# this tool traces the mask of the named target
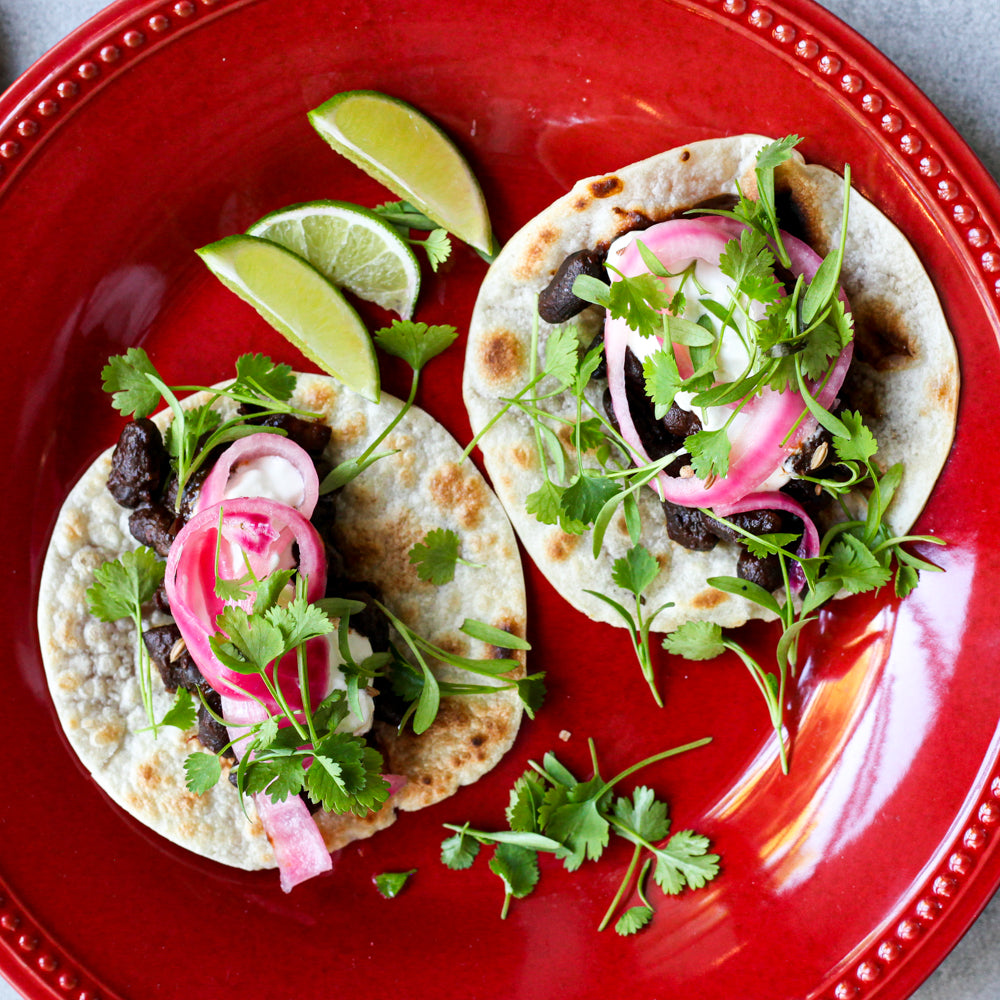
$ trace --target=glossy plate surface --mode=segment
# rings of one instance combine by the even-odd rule
[[[999,570],[990,491],[1000,323],[1000,193],[955,133],[916,88],[850,29],[807,1],[630,0],[627,11],[552,3],[421,0],[389,9],[363,0],[342,13],[326,0],[122,0],[86,24],[17,82],[0,103],[0,210],[8,412],[4,427],[5,570],[2,577],[6,669],[0,673],[0,703],[5,707],[5,793],[0,800],[0,968],[29,998],[238,997],[320,996],[341,990],[418,998],[656,997],[902,1000],[927,975],[972,921],[1000,880],[1000,774],[994,628]],[[369,86],[412,101],[443,125],[471,157],[502,240],[582,175],[610,170],[683,141],[744,131],[803,134],[805,157],[837,169],[850,160],[856,185],[905,231],[930,271],[961,349],[963,388],[955,449],[917,529],[946,537],[945,574],[927,577],[911,600],[863,597],[839,603],[812,632],[790,713],[795,739],[791,777],[779,777],[763,705],[739,662],[657,663],[668,709],[654,709],[623,632],[583,621],[528,567],[533,668],[549,671],[550,699],[499,769],[457,796],[341,853],[333,873],[284,897],[274,874],[230,871],[173,847],[124,816],[91,782],[64,743],[47,694],[33,627],[40,563],[61,498],[89,461],[116,437],[119,425],[99,386],[107,355],[143,343],[172,382],[213,382],[248,348],[301,364],[289,347],[213,280],[191,251],[283,205],[321,197],[375,204],[387,195],[324,146],[304,114],[338,90]],[[691,826],[711,836],[725,869],[708,890],[660,900],[651,928],[628,940],[595,929],[629,859],[620,849],[577,876],[544,862],[540,888],[500,922],[501,888],[481,857],[473,872],[448,872],[437,859],[444,821],[500,827],[509,786],[528,761],[553,750],[581,775],[588,772],[587,736],[595,737],[606,776],[655,751],[709,734],[713,744],[643,775],[671,804],[675,830]],[[465,326],[485,265],[465,249],[426,287],[417,318]],[[462,440],[470,433],[459,399],[460,349],[428,368],[421,402]],[[377,872],[416,868],[418,873],[397,900],[382,900],[370,881]],[[763,627],[747,636],[762,651],[775,634]]]

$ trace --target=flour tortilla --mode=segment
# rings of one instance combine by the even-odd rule
[[[275,867],[275,858],[250,800],[246,802],[250,823],[225,772],[217,787],[201,796],[185,788],[183,758],[202,748],[195,733],[164,727],[155,740],[148,731],[136,674],[136,635],[130,622],[103,623],[89,615],[84,597],[98,566],[137,545],[128,532],[128,511],[117,505],[106,488],[112,448],[95,461],[70,493],[59,515],[44,564],[39,598],[38,625],[44,666],[57,714],[72,748],[100,786],[129,813],[171,841],[222,863],[248,869]],[[524,637],[526,608],[523,577],[515,537],[499,503],[471,462],[460,463],[461,449],[444,428],[426,413],[414,407],[383,445],[399,452],[374,464],[343,490],[337,500],[337,545],[354,579],[375,582],[392,612],[436,645],[477,659],[506,655],[458,631],[466,618],[478,619]],[[491,769],[515,740],[522,712],[516,692],[443,699],[437,721],[420,738],[377,722],[377,739],[386,758],[386,771],[407,777],[407,784],[380,811],[365,818],[319,813],[316,820],[331,851],[392,824],[398,810],[416,810],[438,802]],[[320,414],[334,430],[325,456],[332,464],[358,454],[399,409],[399,401],[386,396],[377,407],[325,377],[300,374],[293,404]],[[454,581],[438,587],[419,579],[408,558],[409,548],[433,528],[449,528],[459,533],[462,557],[480,567],[458,565]],[[159,719],[173,701],[154,671],[154,706]],[[438,664],[438,676],[484,683],[484,679]],[[149,624],[170,620],[156,613]]]
[[[503,248],[482,285],[470,327],[463,391],[474,432],[482,429],[527,382],[537,298],[566,256],[577,250],[608,246],[620,233],[654,223],[738,190],[755,197],[754,163],[759,148],[772,140],[754,134],[698,142],[668,151],[608,175],[584,179],[520,230]],[[889,512],[889,522],[898,533],[910,527],[924,506],[948,454],[954,433],[959,387],[957,352],[929,277],[905,237],[871,203],[852,190],[842,282],[851,303],[856,325],[855,362],[842,396],[852,408],[861,408],[881,445],[877,460],[885,467],[902,460],[906,472]],[[584,591],[591,588],[623,602],[631,597],[612,583],[612,564],[631,547],[621,515],[612,522],[597,560],[592,555],[592,534],[570,535],[527,514],[525,499],[544,482],[530,421],[512,409],[487,432],[480,445],[486,470],[527,551],[563,598],[593,619],[623,625],[612,609]],[[642,489],[642,540],[663,569],[645,595],[648,609],[675,602],[655,619],[655,629],[667,633],[688,619],[705,619],[729,628],[769,614],[755,604],[706,586],[707,577],[735,574],[736,547],[723,542],[710,552],[692,552],[669,540],[660,506],[651,489]],[[806,163],[798,155],[777,171],[776,190],[790,194],[808,241],[821,256],[840,243],[844,180],[828,169]],[[603,312],[593,307],[571,321],[579,328],[581,344],[589,344],[603,322]],[[574,418],[567,397],[542,404],[553,414]],[[539,319],[539,364],[552,327]],[[600,406],[600,392],[592,386],[591,399]]]

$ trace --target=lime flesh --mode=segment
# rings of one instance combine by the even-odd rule
[[[403,199],[410,202],[434,221],[477,250],[489,255],[493,248],[492,233],[484,198],[478,183],[462,154],[444,132],[408,103],[374,91],[349,91],[336,95],[309,113],[310,122],[332,147]]]
[[[412,316],[420,285],[420,268],[414,252],[394,228],[374,212],[348,203],[329,201],[316,201],[288,207],[269,214],[250,227],[247,234],[273,241],[298,254],[338,286],[396,313],[406,320]]]
[[[380,393],[379,369],[371,337],[355,310],[328,279],[301,257],[278,244],[252,236],[240,234],[215,242],[196,251],[215,276],[228,288],[255,308],[260,315],[322,369],[365,398],[377,403]]]

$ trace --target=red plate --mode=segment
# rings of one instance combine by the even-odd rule
[[[338,9],[327,0],[120,0],[60,45],[7,92],[0,113],[0,244],[5,248],[3,338],[8,376],[3,497],[9,543],[1,588],[9,655],[0,685],[5,713],[5,790],[0,807],[0,966],[29,997],[312,997],[344,989],[410,997],[629,997],[901,999],[917,986],[967,928],[1000,881],[1000,775],[994,635],[999,550],[987,507],[1000,322],[1000,193],[942,116],[885,59],[829,14],[807,1],[635,0],[615,10],[570,2],[485,4],[463,0]],[[906,231],[933,276],[965,361],[956,448],[918,527],[948,538],[944,567],[902,605],[887,597],[847,600],[825,615],[790,706],[796,746],[791,777],[776,774],[762,702],[737,661],[658,664],[669,708],[654,709],[622,632],[583,621],[529,569],[533,666],[550,672],[550,700],[500,768],[469,790],[341,854],[333,873],[284,897],[274,874],[231,871],[177,849],[130,820],[98,791],[65,745],[48,697],[32,627],[40,562],[56,512],[71,482],[118,431],[98,374],[107,355],[142,342],[173,382],[222,378],[237,353],[252,347],[297,362],[293,352],[211,278],[191,251],[288,202],[331,197],[373,204],[386,196],[314,135],[304,114],[336,90],[372,86],[415,102],[457,137],[481,177],[502,239],[581,175],[615,168],[679,142],[740,131],[803,134],[805,156],[838,169],[850,160],[858,187]],[[471,872],[449,872],[436,857],[447,820],[500,826],[509,783],[547,749],[584,774],[587,736],[595,737],[606,775],[653,751],[708,734],[714,743],[644,775],[672,804],[674,823],[710,834],[724,871],[707,890],[658,901],[654,924],[633,939],[595,930],[628,859],[619,849],[577,876],[545,862],[539,890],[500,922],[501,886],[481,860]],[[484,265],[464,249],[425,292],[420,318],[465,325]],[[460,438],[469,436],[458,395],[459,351],[429,369],[422,402]],[[370,882],[378,871],[419,869],[401,897],[383,901]]]

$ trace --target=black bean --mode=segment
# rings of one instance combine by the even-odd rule
[[[665,500],[663,506],[668,534],[672,540],[692,551],[708,551],[714,548],[719,541],[719,537],[712,529],[713,519],[696,508],[681,506]]]
[[[140,418],[125,425],[112,455],[112,467],[108,479],[108,489],[117,502],[126,508],[133,509],[154,496],[160,490],[168,464],[168,457],[159,428],[149,418]]]
[[[152,661],[156,666],[167,690],[171,693],[182,687],[192,691],[205,683],[202,674],[185,646],[179,645],[182,636],[179,629],[174,623],[146,629],[143,633],[143,640]]]
[[[538,307],[539,314],[544,321],[551,324],[563,323],[580,313],[589,303],[574,294],[572,288],[577,276],[586,275],[608,282],[604,266],[604,255],[597,251],[585,249],[571,254],[563,261],[556,273],[544,290],[539,294]]]
[[[167,557],[171,545],[182,525],[182,520],[171,508],[159,503],[143,503],[129,517],[129,529],[133,537],[143,545],[147,545],[163,557]]]
[[[782,585],[783,580],[778,556],[770,554],[761,558],[753,555],[746,549],[742,549],[737,563],[737,576],[741,579],[757,584],[767,591],[772,591]]]

